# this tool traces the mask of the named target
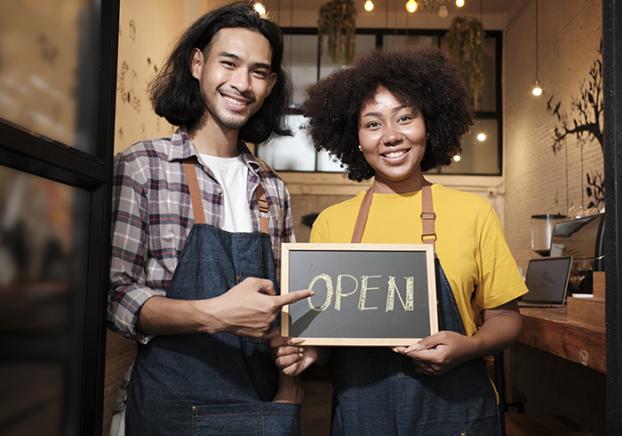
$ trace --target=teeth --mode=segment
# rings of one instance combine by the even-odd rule
[[[392,158],[396,158],[401,156],[405,154],[407,152],[404,150],[400,151],[395,151],[389,152],[384,154],[385,157]]]
[[[246,106],[246,102],[241,101],[227,96],[223,96],[223,97],[227,102],[237,106],[239,107],[243,107]]]

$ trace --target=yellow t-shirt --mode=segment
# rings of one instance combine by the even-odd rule
[[[504,304],[526,293],[527,289],[505,239],[500,221],[492,206],[484,199],[474,194],[458,191],[434,184],[432,188],[434,210],[436,214],[435,228],[437,236],[436,253],[453,291],[467,334],[472,335],[476,330],[481,309],[491,309]],[[421,191],[413,193],[401,194],[374,194],[371,208],[361,243],[421,243],[422,224],[421,219]],[[310,241],[316,243],[350,243],[358,212],[364,195],[362,191],[356,196],[344,202],[329,207],[320,214],[313,225]]]

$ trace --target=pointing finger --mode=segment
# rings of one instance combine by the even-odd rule
[[[277,305],[282,306],[294,303],[305,298],[311,297],[314,293],[310,290],[301,290],[299,291],[295,291],[280,295],[276,297],[277,301]]]

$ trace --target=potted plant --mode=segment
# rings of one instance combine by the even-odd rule
[[[344,61],[348,63],[352,62],[354,55],[356,18],[357,13],[353,0],[330,0],[320,8],[318,22],[318,35],[320,39],[319,49],[322,50],[324,42],[324,37],[327,37],[327,49],[329,54],[335,62],[339,62]]]
[[[473,99],[474,105],[477,106],[483,87],[484,81],[484,77],[482,69],[482,56],[484,40],[484,32],[482,24],[478,19],[471,17],[463,17],[457,16],[453,21],[445,36],[450,57],[452,61],[460,71]]]

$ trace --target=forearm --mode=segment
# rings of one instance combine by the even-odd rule
[[[511,302],[496,309],[484,311],[484,322],[480,328],[472,338],[475,344],[475,357],[479,357],[493,354],[503,350],[515,342],[519,335],[522,327],[522,319],[515,302]]]
[[[212,299],[198,300],[178,300],[164,297],[154,296],[144,303],[139,313],[137,327],[140,332],[150,335],[165,335],[199,333],[214,333],[222,330],[222,325],[214,317],[210,315],[213,304]]]

